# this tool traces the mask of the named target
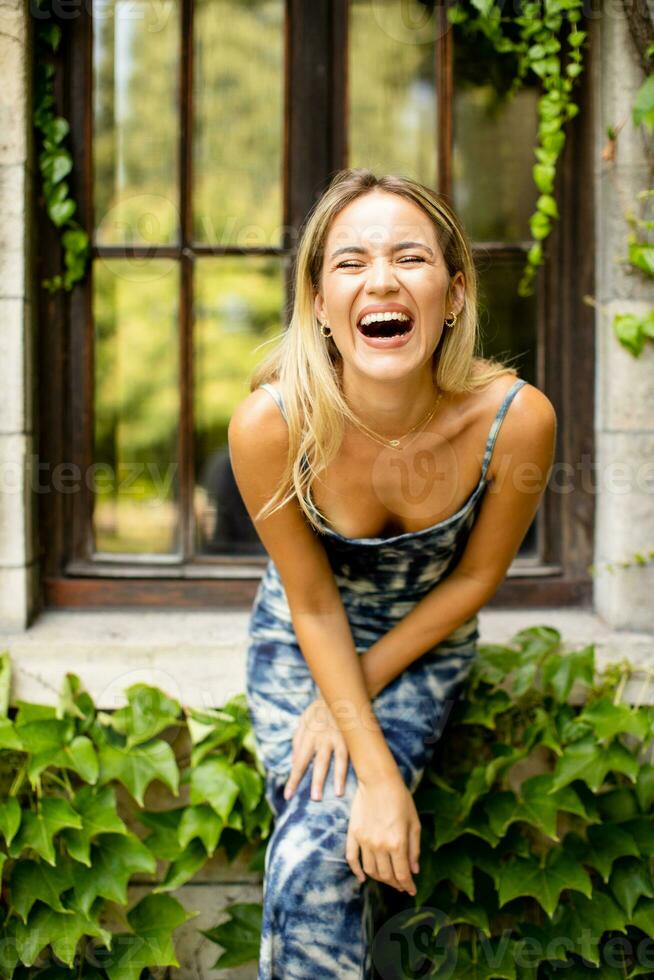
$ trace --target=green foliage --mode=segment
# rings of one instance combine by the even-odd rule
[[[6,652],[0,654],[0,836],[0,867],[3,877],[0,936],[0,977],[87,978],[94,980],[140,980],[144,970],[178,965],[172,940],[174,931],[198,913],[188,913],[169,892],[190,879],[221,846],[230,861],[247,844],[259,845],[270,834],[271,812],[264,797],[262,771],[256,755],[244,696],[235,697],[220,710],[186,710],[159,689],[138,683],[126,689],[127,704],[111,713],[98,711],[75,675],[67,673],[57,707],[18,701],[9,718],[10,663]],[[165,809],[149,809],[146,796],[155,782],[166,787],[173,798],[179,798],[181,785],[190,785],[190,803]],[[128,885],[134,875],[153,877],[150,892],[128,909]],[[177,759],[169,736],[187,736],[191,752]],[[106,917],[120,912],[120,931],[108,927]],[[156,883],[157,861],[169,863],[162,880]],[[260,869],[261,854],[256,848],[250,867]]]
[[[406,926],[438,909],[440,924],[420,951],[436,972],[443,947],[442,924],[455,947],[457,976],[549,979],[563,970],[571,977],[638,976],[652,972],[642,958],[654,933],[654,767],[649,760],[654,727],[654,713],[642,689],[636,707],[621,702],[622,692],[634,669],[626,661],[596,671],[593,645],[566,650],[556,629],[540,626],[519,632],[508,645],[483,645],[415,796],[423,831],[414,915]],[[111,714],[97,711],[75,675],[67,674],[57,707],[17,701],[14,718],[0,717],[1,836],[0,864],[3,874],[0,978],[89,976],[94,980],[140,980],[144,970],[177,965],[171,934],[192,917],[169,892],[191,879],[221,846],[230,861],[247,843],[256,845],[250,867],[260,870],[272,820],[243,694],[218,709],[185,709],[159,689],[136,683],[126,690],[127,704]],[[257,959],[261,922],[260,903],[234,903],[226,909],[229,919],[201,933],[224,948],[214,967],[224,969]],[[105,911],[126,909],[131,876],[155,875],[158,861],[168,862],[164,876],[124,915],[120,932],[107,926]],[[165,785],[174,799],[188,786],[188,803],[150,810],[145,797],[155,781]],[[0,701],[7,706],[10,675],[8,656],[0,653]],[[188,750],[178,759],[165,735],[188,736]],[[119,813],[119,794],[125,796],[128,820]]]
[[[523,4],[520,13],[501,14],[503,5],[493,1],[461,0],[448,9],[448,18],[457,31],[463,31],[468,35],[480,36],[490,42],[497,54],[516,60],[516,69],[509,94],[514,94],[530,75],[538,77],[541,90],[538,103],[538,144],[534,151],[537,162],[533,168],[533,179],[540,193],[535,211],[530,220],[530,230],[536,242],[530,249],[518,290],[520,296],[532,295],[536,270],[543,262],[543,243],[550,233],[553,221],[559,218],[556,202],[553,195],[557,163],[565,143],[565,124],[580,111],[571,93],[583,69],[582,49],[588,33],[577,28],[583,11],[582,0],[548,0],[544,4],[536,0]]]
[[[87,234],[73,217],[77,208],[67,180],[73,168],[72,156],[65,143],[70,128],[66,119],[56,114],[54,87],[55,65],[46,59],[58,50],[61,40],[61,27],[50,18],[42,18],[47,8],[47,0],[37,0],[36,9],[39,15],[34,18],[37,49],[33,121],[40,137],[39,168],[42,179],[42,189],[45,208],[53,224],[60,229],[65,271],[43,281],[43,286],[53,293],[61,289],[69,290],[84,276],[90,252]]]

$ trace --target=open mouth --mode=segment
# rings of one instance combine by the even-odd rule
[[[380,314],[374,314],[364,317],[357,325],[357,329],[367,337],[376,338],[387,338],[407,335],[412,329],[414,320],[403,314],[385,313]]]

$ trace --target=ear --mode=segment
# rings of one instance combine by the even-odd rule
[[[324,322],[327,318],[322,296],[320,293],[317,293],[314,300],[314,309],[319,322]]]
[[[458,316],[463,308],[465,300],[465,278],[462,271],[458,270],[451,279],[448,291],[448,309],[450,309]]]

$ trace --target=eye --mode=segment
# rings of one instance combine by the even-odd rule
[[[362,263],[356,263],[351,260],[347,260],[338,264],[337,268],[360,268]],[[424,258],[417,256],[406,256],[399,260],[403,265],[406,262],[419,262],[424,263]]]

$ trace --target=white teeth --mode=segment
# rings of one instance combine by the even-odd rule
[[[397,320],[401,322],[405,322],[410,320],[410,317],[405,314],[397,312],[386,312],[382,313],[372,313],[365,316],[361,319],[360,324],[362,326],[366,326],[371,323],[383,320]]]

